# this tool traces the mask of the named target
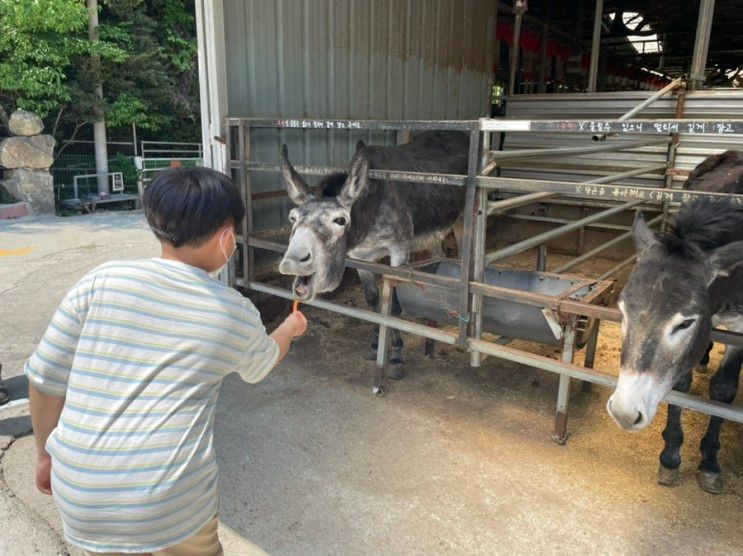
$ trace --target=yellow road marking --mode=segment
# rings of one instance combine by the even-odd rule
[[[11,256],[21,256],[26,255],[32,252],[38,248],[36,247],[21,247],[23,248],[11,249],[0,249],[0,257]]]

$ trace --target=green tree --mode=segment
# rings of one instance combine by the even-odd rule
[[[8,123],[5,113],[17,108],[32,110],[44,118],[48,130],[54,134],[63,149],[66,140],[89,133],[96,107],[103,111],[112,138],[119,132],[127,137],[132,123],[161,139],[198,138],[198,94],[196,48],[193,1],[165,0],[109,0],[102,4],[100,12],[99,42],[92,46],[87,37],[87,13],[84,3],[79,0],[0,0],[0,125]],[[102,101],[94,95],[94,84],[99,78],[103,81],[104,97]],[[93,50],[101,56],[100,68],[91,65],[90,55]]]
[[[43,117],[72,100],[72,93],[67,74],[76,58],[89,52],[90,45],[83,35],[86,26],[87,16],[85,5],[77,0],[0,0],[0,123],[7,126],[7,112],[17,108],[24,108],[35,112]]]

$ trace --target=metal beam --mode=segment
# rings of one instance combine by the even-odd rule
[[[571,269],[583,262],[593,257],[599,253],[604,251],[610,247],[629,239],[633,236],[633,231],[630,230],[606,242],[601,244],[570,261],[551,271],[558,274],[559,274]],[[648,226],[651,226],[662,221],[665,215],[660,215],[647,222]]]
[[[470,339],[468,343],[470,349],[520,364],[525,365],[568,376],[572,378],[593,383],[610,388],[616,387],[617,378],[606,373],[549,358],[481,340]],[[724,403],[703,400],[697,396],[671,391],[663,401],[689,409],[699,411],[728,420],[743,423],[743,408]]]
[[[490,156],[496,160],[544,157],[555,155],[578,155],[605,152],[619,151],[624,149],[639,148],[650,146],[663,145],[668,143],[668,139],[661,140],[655,139],[650,140],[631,142],[613,142],[609,144],[605,143],[598,145],[593,144],[585,146],[575,147],[563,147],[536,149],[521,149],[505,151],[491,151]]]
[[[673,133],[681,133],[692,135],[726,136],[743,134],[743,119],[713,120],[683,119],[637,119],[624,121],[617,119],[573,120],[527,120],[482,118],[479,125],[483,131],[516,131],[525,132],[529,131],[546,132],[587,133],[621,133],[627,135],[645,135],[649,134],[666,135]]]
[[[675,79],[663,88],[657,91],[645,100],[618,118],[618,121],[625,121],[630,119],[651,104],[679,86],[683,83],[683,79],[680,77]],[[599,141],[603,141],[610,135],[604,134],[599,135],[594,135],[592,140]]]
[[[715,0],[701,0],[690,73],[690,88],[692,91],[702,88],[705,80],[705,74],[714,10]]]
[[[598,61],[600,53],[601,34],[602,28],[601,24],[603,15],[603,0],[596,0],[595,4],[594,21],[592,39],[587,90],[590,93],[596,92],[596,88],[598,71]]]
[[[480,186],[490,189],[501,189],[526,192],[539,191],[551,191],[556,193],[578,197],[608,199],[619,201],[626,201],[632,199],[636,199],[651,203],[684,203],[700,197],[711,199],[728,199],[732,202],[743,203],[743,194],[715,193],[701,191],[643,187],[639,186],[611,185],[602,185],[588,184],[584,182],[573,182],[553,180],[541,180],[521,178],[491,177],[485,177],[479,176],[478,181]]]
[[[486,264],[501,260],[537,246],[541,244],[567,234],[587,225],[613,215],[630,209],[642,203],[642,201],[635,200],[595,214],[573,222],[564,226],[551,230],[496,251],[485,256]]]

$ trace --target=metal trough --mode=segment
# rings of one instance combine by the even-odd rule
[[[506,338],[525,340],[550,345],[558,345],[561,341],[561,327],[550,310],[517,301],[486,298],[483,302],[482,326],[484,331]],[[554,300],[565,299],[590,301],[605,288],[605,283],[598,283],[571,276],[559,275],[541,272],[492,267],[485,269],[484,282],[490,285],[544,295]],[[458,306],[458,296],[456,292],[433,286],[422,287],[413,283],[400,283],[397,287],[397,295],[404,312],[410,315],[425,318],[444,325],[457,325],[459,316],[449,309]],[[441,260],[432,263],[428,261],[415,269],[442,276],[458,278],[460,267],[457,261]],[[595,323],[595,319],[580,318],[575,342],[581,346],[585,344]]]

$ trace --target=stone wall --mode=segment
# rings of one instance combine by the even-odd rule
[[[53,153],[55,141],[51,135],[43,134],[43,122],[36,114],[23,110],[17,110],[10,115],[9,128],[11,135],[0,142],[0,166],[5,167],[4,180],[0,182],[0,186],[4,191],[3,197],[28,203],[37,213],[54,213],[55,208],[53,182],[49,168],[54,162]]]

